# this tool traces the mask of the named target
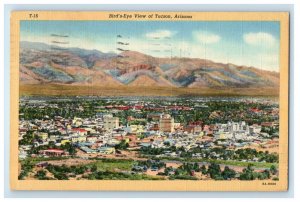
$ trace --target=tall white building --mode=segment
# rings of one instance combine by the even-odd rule
[[[227,123],[227,127],[229,132],[247,131],[249,130],[249,126],[247,125],[245,121],[240,121],[242,122],[229,122]]]

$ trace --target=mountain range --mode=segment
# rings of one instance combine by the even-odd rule
[[[180,88],[202,88],[202,87],[214,89],[223,88],[259,88],[263,87],[279,89],[279,73],[260,69],[254,67],[238,66],[240,65],[218,63],[207,59],[174,57],[170,58],[162,58],[154,57],[135,51],[124,51],[118,54],[114,53],[105,53],[98,50],[88,50],[77,48],[65,48],[58,46],[48,45],[44,43],[31,42],[21,41],[20,46],[20,85],[39,84],[59,84],[77,86],[111,86],[115,87],[122,86],[135,87],[139,86],[144,87],[150,86]]]

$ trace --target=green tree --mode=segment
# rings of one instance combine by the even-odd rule
[[[66,144],[61,146],[61,149],[68,151],[70,155],[75,155],[76,154],[76,150],[74,145],[68,142]]]
[[[199,172],[200,171],[199,164],[198,163],[194,163],[193,168],[196,172]]]
[[[231,169],[227,166],[225,166],[224,171],[223,169],[222,175],[225,180],[235,178],[236,172],[232,169]]]
[[[42,170],[40,170],[36,172],[38,173],[34,174],[36,175],[34,176],[40,180],[45,180],[49,178],[47,177],[46,176],[46,171]]]
[[[97,170],[97,166],[95,165],[94,164],[91,168],[91,172],[96,172]]]
[[[124,150],[128,148],[129,146],[129,144],[124,140],[122,140],[119,144],[115,146],[115,149],[119,149]]]
[[[214,179],[219,179],[221,176],[222,178],[220,166],[218,164],[214,163],[213,163],[211,164],[210,164],[208,168],[208,172],[211,178]]]
[[[243,169],[243,171],[240,175],[240,180],[255,180],[257,176],[252,166],[254,165],[250,164],[246,167],[248,168]]]
[[[274,176],[277,172],[277,169],[275,165],[271,165],[270,170],[270,171]]]
[[[201,173],[202,171],[202,174],[206,175],[204,174],[207,174],[207,170],[205,165],[202,165],[200,169]]]

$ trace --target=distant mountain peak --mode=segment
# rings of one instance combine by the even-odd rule
[[[124,51],[119,54],[109,53],[104,53],[98,50],[87,50],[79,48],[63,48],[42,43],[21,41],[20,44],[21,51],[20,52],[20,80],[21,84],[56,83],[60,84],[85,85],[136,86],[151,86],[174,87],[197,88],[205,87],[208,88],[253,88],[262,87],[279,88],[279,73],[259,69],[252,67],[240,66],[229,63],[228,64],[218,63],[208,60],[196,58],[158,58],[135,51]]]

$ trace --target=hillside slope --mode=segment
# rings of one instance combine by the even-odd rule
[[[113,53],[106,53],[96,50],[87,50],[76,48],[62,48],[41,43],[25,42],[21,42],[20,47],[20,85],[42,84],[90,86],[127,86],[136,87],[141,86],[145,87],[149,86],[189,88],[207,88],[212,89],[241,88],[265,88],[279,90],[279,73],[259,69],[252,67],[240,66],[232,64],[226,64],[218,63],[208,60],[196,58],[180,58],[176,57],[170,58],[158,58],[146,55],[142,53],[131,51],[125,51],[118,55]]]

